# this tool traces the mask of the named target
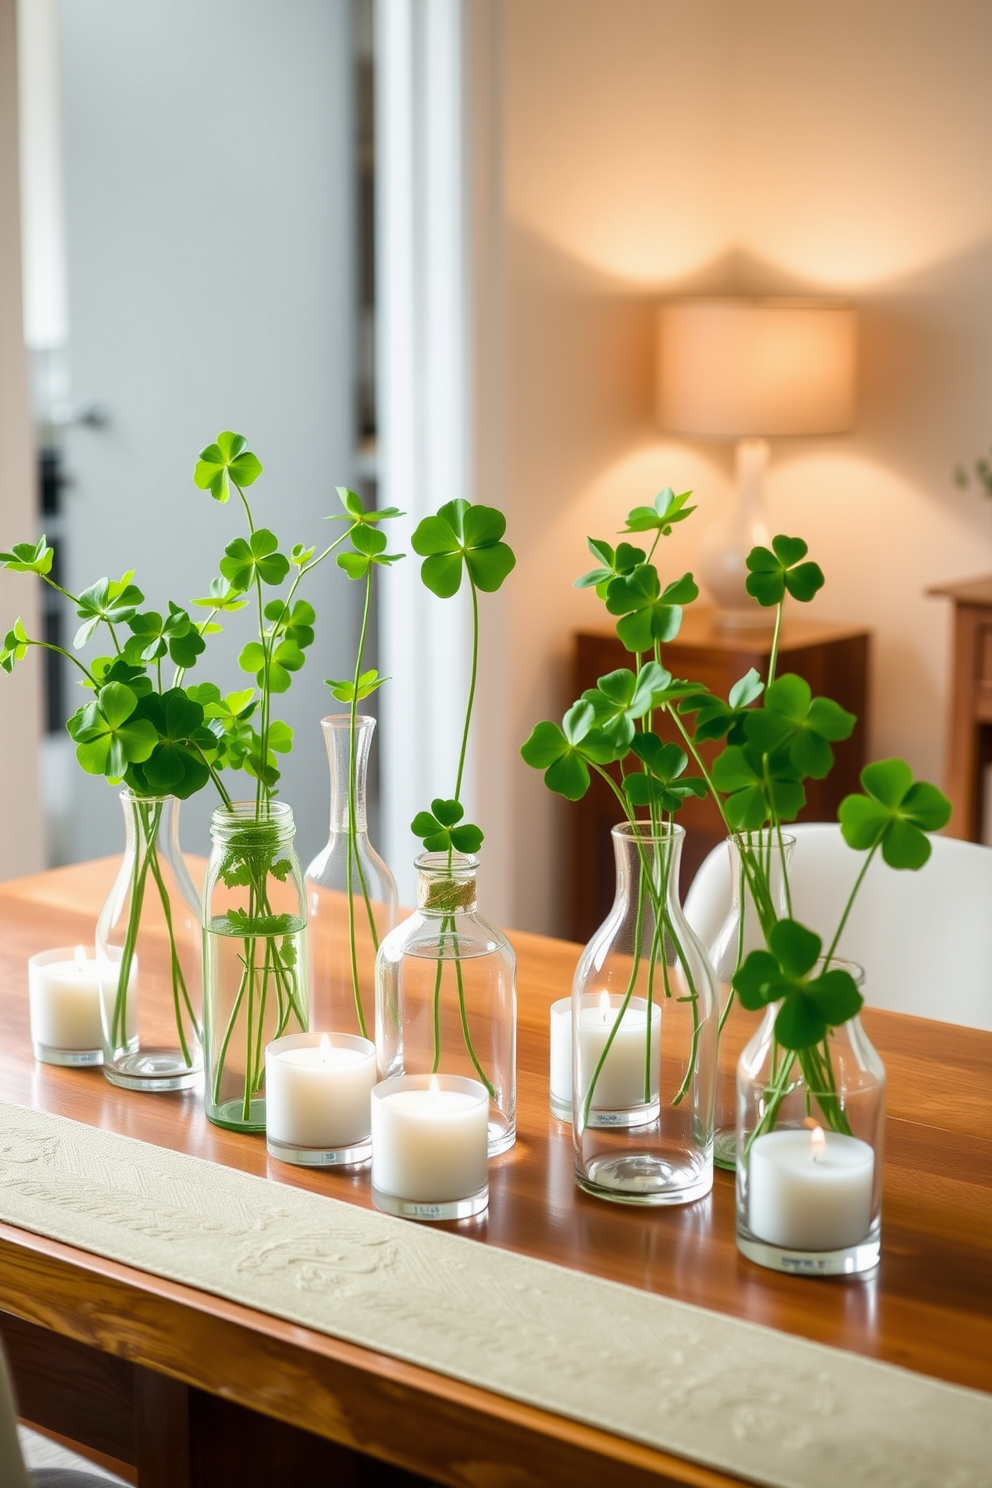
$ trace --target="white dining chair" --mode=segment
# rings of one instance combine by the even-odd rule
[[[932,857],[919,872],[892,870],[877,855],[866,875],[836,953],[865,967],[865,1001],[871,1006],[992,1031],[992,848],[947,837],[932,836]],[[793,823],[783,829],[796,838],[789,874],[793,915],[829,944],[865,856],[848,848],[836,823]],[[731,903],[730,861],[726,844],[720,844],[705,858],[686,896],[685,914],[704,945],[710,945],[725,918]]]
[[[60,1468],[45,1468],[29,1472],[24,1462],[18,1436],[15,1402],[5,1354],[0,1342],[0,1488],[107,1488],[107,1479],[92,1473]]]

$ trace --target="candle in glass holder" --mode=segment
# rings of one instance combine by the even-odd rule
[[[89,1066],[103,1064],[103,1044],[98,971],[95,955],[87,956],[85,946],[42,951],[29,959],[29,999],[31,1032],[34,1054],[39,1061],[58,1065]]]
[[[485,1087],[475,1080],[442,1074],[396,1076],[377,1084],[372,1095],[372,1195],[377,1208],[406,1218],[436,1220],[464,1218],[482,1211],[488,1204],[488,1134],[489,1096]]]
[[[659,1087],[659,1044],[661,1033],[661,1009],[657,1001],[651,1004],[651,1050],[648,1098],[645,1102],[645,1073],[647,1049],[648,1000],[632,997],[625,1009],[596,1082],[592,1100],[592,1112],[635,1109],[658,1101]],[[617,1019],[623,998],[613,998],[604,990],[597,996],[584,997],[579,1019],[578,1052],[580,1075],[584,1089],[588,1088]],[[551,1010],[551,1110],[559,1119],[572,1120],[572,998],[555,1001]]]
[[[371,1150],[371,1093],[376,1081],[375,1047],[371,1041],[354,1035],[306,1033],[285,1036],[270,1042],[265,1051],[266,1087],[266,1135],[268,1152],[283,1161],[310,1166],[353,1165],[367,1160]]]
[[[785,1249],[819,1252],[839,1250],[859,1244],[867,1238],[871,1226],[875,1152],[867,1143],[846,1134],[816,1128],[771,1131],[753,1140],[748,1156],[748,1227],[756,1238]]]

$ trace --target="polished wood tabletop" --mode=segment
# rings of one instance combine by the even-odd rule
[[[570,1132],[548,1110],[548,1008],[569,989],[577,946],[517,933],[519,1014],[518,1138],[513,1150],[491,1163],[489,1213],[456,1229],[477,1239],[972,1387],[992,1392],[992,1034],[880,1012],[866,1012],[864,1022],[884,1060],[888,1075],[882,1261],[873,1275],[853,1280],[809,1280],[762,1270],[735,1250],[733,1176],[718,1172],[711,1196],[690,1206],[652,1210],[602,1203],[576,1189]],[[2,1224],[0,1229],[0,1321],[17,1365],[18,1330],[27,1327],[23,1391],[45,1412],[45,1390],[29,1378],[40,1338],[99,1352],[112,1385],[125,1360],[152,1401],[184,1388],[290,1425],[356,1453],[452,1485],[678,1483],[718,1487],[734,1480],[533,1408]],[[370,1208],[369,1176],[292,1168],[268,1159],[263,1140],[210,1127],[196,1094],[146,1095],[115,1090],[97,1071],[59,1069],[35,1063],[29,1041],[26,959],[37,950],[93,940],[93,923],[116,866],[106,860],[0,885],[0,1097]],[[161,1476],[140,1450],[131,1481],[177,1486],[179,1478]],[[134,1463],[109,1426],[95,1446],[110,1460]],[[340,1481],[383,1481],[354,1471]],[[41,1424],[85,1440],[51,1418]]]

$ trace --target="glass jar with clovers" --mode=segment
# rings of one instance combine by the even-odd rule
[[[515,1080],[516,1024],[515,956],[506,936],[478,914],[476,878],[483,832],[464,820],[462,793],[479,666],[479,594],[497,591],[515,565],[514,553],[504,541],[505,519],[497,509],[456,499],[421,521],[411,539],[415,551],[424,559],[420,572],[425,586],[442,600],[454,597],[467,579],[472,607],[472,645],[470,679],[453,795],[436,799],[415,817],[411,827],[426,849],[417,859],[417,910],[380,943],[376,966],[376,1039],[379,1070],[383,1078],[403,1073],[466,1076],[481,1082],[490,1095],[489,1155],[506,1150],[515,1140]]]

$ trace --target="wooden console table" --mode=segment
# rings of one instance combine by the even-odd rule
[[[843,797],[857,789],[866,754],[869,635],[861,628],[811,620],[786,609],[781,639],[778,673],[795,672],[808,681],[815,695],[828,695],[859,718],[851,739],[835,746],[836,766],[826,780],[806,782],[807,804],[799,820],[832,820]],[[614,894],[614,862],[610,832],[617,819],[617,803],[607,784],[596,776],[584,800],[568,808],[572,838],[570,934],[579,942],[586,942],[608,913]],[[663,647],[663,662],[675,677],[701,681],[725,699],[732,685],[752,667],[766,677],[772,638],[772,628],[725,630],[716,625],[714,610],[687,608],[678,638]],[[597,678],[619,667],[632,667],[633,660],[612,631],[579,633],[576,637],[572,698],[596,684]],[[683,894],[704,857],[726,835],[718,810],[709,798],[687,801],[678,818],[688,834],[682,864]],[[702,752],[708,762],[723,745],[704,745]],[[680,742],[676,730],[670,725],[661,729],[663,736]]]
[[[0,1224],[0,1322],[26,1418],[85,1447],[141,1488],[293,1488],[299,1483],[397,1485],[426,1479],[460,1488],[508,1484],[532,1488],[568,1482],[578,1488],[740,1487],[736,1480],[610,1434],[11,1226]],[[578,947],[523,934],[512,936],[519,960],[518,1143],[491,1166],[489,1214],[461,1231],[479,1242],[518,1251],[984,1391],[992,1385],[992,1034],[875,1011],[864,1020],[887,1065],[888,1087],[882,1263],[875,1275],[855,1282],[808,1281],[755,1268],[735,1251],[733,1177],[718,1172],[712,1195],[693,1205],[656,1212],[597,1202],[575,1187],[570,1132],[548,1112],[548,1009],[570,982]],[[93,1072],[36,1065],[30,1052],[25,962],[30,953],[48,946],[86,942],[116,865],[103,861],[0,885],[0,1097],[369,1207],[368,1175],[317,1173],[268,1163],[263,1140],[210,1127],[194,1093],[151,1096],[118,1091]]]
[[[955,604],[952,649],[952,683],[947,734],[947,759],[944,788],[954,807],[947,833],[962,839],[978,842],[983,841],[983,777],[986,766],[992,762],[992,575],[981,578],[927,589],[928,596],[949,598]]]

